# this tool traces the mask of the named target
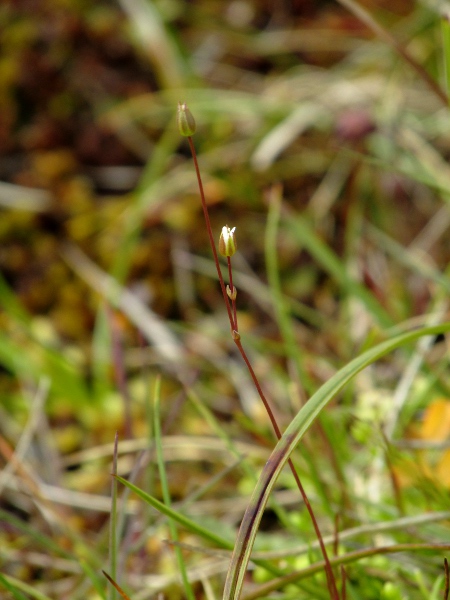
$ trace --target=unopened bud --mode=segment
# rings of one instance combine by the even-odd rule
[[[177,121],[179,132],[182,136],[186,137],[190,137],[195,133],[196,129],[196,123],[194,118],[191,112],[185,103],[180,103],[179,101],[178,106],[177,117]]]
[[[229,285],[226,286],[226,291],[228,296],[231,300],[235,300],[237,296],[237,290],[235,286],[233,286],[233,292],[231,289]]]
[[[219,251],[223,256],[230,257],[236,252],[237,248],[237,243],[235,239],[234,233],[236,228],[234,226],[231,230],[228,226],[223,226],[219,241]]]

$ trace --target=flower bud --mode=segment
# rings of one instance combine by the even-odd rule
[[[186,137],[190,137],[195,133],[196,129],[196,123],[194,118],[186,103],[182,103],[178,103],[177,117],[177,121],[179,132],[182,136]]]
[[[235,300],[237,296],[237,290],[235,286],[233,286],[233,292],[231,289],[229,285],[226,286],[226,291],[228,296],[231,300]]]
[[[235,239],[234,233],[236,228],[234,226],[231,230],[228,226],[223,226],[219,241],[219,251],[223,256],[230,257],[236,252],[237,248],[237,243]]]

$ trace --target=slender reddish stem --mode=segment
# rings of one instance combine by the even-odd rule
[[[214,240],[207,206],[201,177],[194,145],[191,137],[187,137],[188,140],[194,163],[200,194],[203,211],[205,220],[210,243],[219,280],[222,292],[227,310],[231,328],[233,331],[234,327],[233,318],[221,270],[217,252]]]
[[[197,159],[195,147],[191,137],[187,137],[194,163],[205,221],[216,268],[229,319],[233,339],[247,367],[259,395],[264,405],[276,435],[277,439],[281,439],[281,432],[270,405],[263,392],[256,375],[240,341],[240,337],[238,330],[235,300],[232,300],[232,308],[231,308],[221,270],[208,212],[201,176]],[[317,521],[305,491],[291,459],[288,462],[301,495],[310,516],[321,550],[324,559],[327,582],[330,593],[333,600],[339,600],[339,596],[334,575]],[[233,292],[232,271],[230,257],[228,257],[228,266],[231,292]]]
[[[325,570],[329,589],[332,596],[335,600],[339,600],[339,596],[334,575],[332,569],[322,535],[313,510],[295,467],[291,459],[288,459],[288,463],[311,519],[320,547],[325,564]],[[243,359],[246,364],[255,386],[267,412],[278,440],[281,438],[281,432],[272,410],[264,394],[250,362],[242,346],[240,339],[233,338],[238,349]]]
[[[346,571],[344,565],[341,565],[341,596],[342,600],[346,600]]]
[[[231,257],[227,257],[229,277],[229,285],[231,293],[233,296],[231,301],[232,303],[232,308],[234,323],[233,329],[237,332],[238,332],[237,312],[236,307],[235,289],[233,283],[232,272],[231,261]]]

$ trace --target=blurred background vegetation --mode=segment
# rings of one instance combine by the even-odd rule
[[[5,0],[0,7],[0,369],[0,539],[1,571],[33,598],[105,598],[107,584],[98,573],[108,565],[108,524],[112,441],[119,430],[119,472],[126,477],[138,463],[137,454],[152,445],[149,410],[154,378],[162,373],[161,417],[172,500],[190,500],[187,512],[233,539],[256,475],[275,443],[265,415],[229,336],[226,314],[215,275],[188,146],[178,133],[175,121],[177,101],[187,102],[197,121],[196,145],[213,227],[218,236],[223,225],[236,226],[239,253],[233,258],[241,333],[255,368],[275,406],[283,429],[314,390],[361,350],[394,331],[448,317],[450,146],[447,81],[450,51],[446,3],[428,1],[212,0]],[[340,528],[448,509],[450,455],[444,444],[450,433],[447,342],[439,338],[413,351],[401,352],[366,372],[324,415],[296,460],[327,534],[337,513]],[[161,591],[170,598],[181,598],[166,521],[136,503],[131,503],[123,536],[121,578],[134,600],[151,597]],[[443,557],[430,554],[353,567],[350,580],[355,598],[378,598],[387,584],[398,586],[402,598],[430,597]],[[287,472],[275,496],[286,517],[281,527],[277,511],[266,513],[260,551],[315,539]],[[198,548],[198,539],[186,536],[186,556],[199,597],[219,598],[227,559]],[[158,498],[161,492],[150,454],[134,476]],[[448,539],[448,525],[396,533],[400,539]],[[300,567],[308,556],[284,559],[283,567]],[[236,456],[244,455],[251,469],[236,465]],[[307,592],[295,589],[294,597],[313,597]]]

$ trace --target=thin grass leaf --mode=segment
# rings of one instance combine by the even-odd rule
[[[225,445],[234,456],[238,459],[242,469],[245,472],[246,476],[256,484],[257,478],[254,467],[249,463],[236,446],[235,442],[232,439],[227,433],[219,421],[192,389],[187,389],[186,392],[189,399],[208,425],[212,428],[213,432],[221,439],[223,440]],[[276,502],[275,498],[271,498],[271,507],[277,515],[281,522],[288,526],[289,522],[285,509]]]
[[[272,297],[272,301],[278,326],[284,341],[287,356],[292,360],[296,368],[299,379],[305,387],[308,393],[313,393],[314,387],[303,365],[300,347],[296,340],[288,306],[283,294],[280,280],[277,253],[277,240],[281,209],[281,186],[274,186],[271,191],[269,197],[269,210],[268,214],[265,238],[265,254],[266,270],[270,289]]]
[[[188,398],[192,404],[217,437],[223,441],[225,446],[230,452],[240,463],[247,476],[256,482],[256,478],[254,470],[250,464],[246,460],[242,453],[237,449],[235,444],[230,436],[213,413],[201,400],[194,390],[187,387],[186,392]]]
[[[111,490],[111,510],[109,536],[109,564],[113,579],[117,579],[117,560],[118,550],[117,527],[117,507],[118,483],[116,478],[117,472],[118,442],[118,433],[116,432],[114,441],[113,464]],[[109,596],[110,600],[115,600],[117,596],[115,587],[114,585]]]
[[[368,536],[371,538],[382,532],[401,530],[405,530],[409,527],[416,527],[420,525],[442,521],[446,521],[450,519],[450,511],[441,511],[443,512],[427,513],[410,517],[403,517],[390,521],[382,521],[366,525],[362,525],[345,530],[339,532],[339,542],[343,542],[361,536]],[[278,559],[290,556],[298,556],[306,552],[310,549],[318,549],[318,541],[314,541],[309,544],[304,544],[290,548],[254,553],[254,557],[269,559]],[[323,541],[327,544],[332,544],[335,538],[334,534],[325,537]]]
[[[145,492],[119,475],[115,478],[137,495],[142,500],[154,508],[159,512],[183,526],[189,531],[220,548],[224,548],[227,550],[233,550],[233,542],[225,539],[202,526],[182,514],[177,512],[171,508]]]
[[[0,272],[0,302],[5,312],[17,322],[29,327],[31,321],[31,317],[13,292]]]
[[[138,297],[125,287],[121,286],[117,280],[101,269],[82,252],[80,248],[74,245],[67,244],[62,254],[66,261],[80,277],[114,306],[120,308],[142,333],[155,347],[163,359],[183,363],[184,353],[181,344],[165,322],[145,305]]]
[[[209,530],[182,514],[175,511],[158,500],[145,492],[133,484],[119,476],[116,476],[117,480],[127,487],[145,502],[166,516],[177,522],[191,532],[220,548],[232,551],[234,547],[234,543]],[[283,575],[283,571],[263,560],[255,560],[254,562],[271,573],[279,576]]]
[[[365,368],[387,354],[402,346],[428,335],[437,335],[450,330],[450,322],[436,326],[423,328],[419,330],[405,333],[383,342],[359,356],[346,365],[327,381],[309,400],[296,415],[277,444],[262,472],[245,514],[237,537],[230,567],[225,584],[224,600],[239,600],[244,578],[261,518],[271,492],[279,474],[287,462],[291,454],[306,432],[322,410],[350,380]]]
[[[374,18],[369,11],[360,4],[354,0],[338,0],[339,3],[344,6],[375,33],[381,39],[394,49],[403,60],[405,64],[408,64],[424,81],[446,107],[449,102],[447,95],[428,73],[409,51],[400,44],[389,31],[380,25]]]
[[[15,600],[28,600],[28,598],[19,590],[11,583],[9,581],[5,576],[0,573],[0,582],[13,596]]]
[[[450,294],[450,278],[447,272],[442,273],[437,269],[430,265],[420,256],[419,252],[415,252],[407,248],[406,249],[393,238],[374,226],[368,225],[367,228],[371,238],[376,243],[397,262],[420,276],[425,280],[431,281],[437,284],[447,295]]]
[[[98,595],[102,600],[106,600],[106,593],[102,584],[102,580],[98,572],[92,567],[90,563],[87,563],[83,558],[79,562],[81,568],[86,575],[89,579],[94,587]]]
[[[93,388],[96,397],[103,397],[110,392],[111,386],[110,374],[111,364],[111,331],[105,302],[101,302],[97,311],[93,333],[92,342],[92,360]]]
[[[81,538],[77,537],[72,533],[72,539],[74,547],[82,548],[85,557],[88,553],[92,562],[88,562],[84,559],[79,559],[76,555],[65,550],[58,544],[54,542],[51,538],[38,531],[31,526],[7,511],[0,509],[0,521],[3,521],[13,526],[31,539],[35,540],[39,544],[48,552],[53,552],[57,555],[74,562],[78,563],[81,569],[92,584],[101,598],[106,600],[106,595],[103,588],[101,579],[96,570],[90,563],[96,564],[100,562],[94,555],[87,550]]]
[[[318,236],[314,230],[313,225],[309,223],[302,215],[297,214],[283,206],[283,216],[287,225],[295,234],[299,241],[317,262],[329,273],[348,295],[358,298],[364,305],[369,313],[371,313],[380,326],[385,327],[389,327],[394,324],[392,319],[372,294],[362,285],[359,282],[352,278],[345,266],[328,245],[323,242]]]
[[[382,158],[367,155],[349,148],[342,149],[343,155],[355,159],[360,163],[374,168],[383,171],[405,177],[423,185],[442,194],[445,201],[449,192],[448,181],[443,181],[443,177],[436,178],[422,169],[413,168],[411,164],[399,161],[391,162]],[[395,151],[399,152],[398,147]]]
[[[174,126],[175,116],[172,117],[158,142],[152,149],[149,160],[144,170],[137,189],[133,192],[133,202],[127,209],[126,213],[119,218],[123,221],[121,238],[118,244],[122,250],[114,258],[114,262],[111,271],[112,276],[120,283],[125,282],[128,274],[134,252],[139,241],[144,221],[149,212],[157,209],[164,200],[160,197],[164,194],[164,183],[167,182],[168,187],[178,182],[182,184],[185,177],[174,177],[172,172],[166,180],[164,174],[171,156],[175,153],[179,142],[179,136]]]
[[[442,552],[450,550],[450,544],[414,543],[405,543],[401,544],[394,544],[390,546],[385,546],[366,548],[330,558],[330,562],[333,567],[347,565],[372,556],[395,554],[405,552],[423,552],[427,551]],[[242,596],[241,600],[255,600],[292,583],[298,583],[302,580],[322,572],[325,563],[321,561],[299,570],[261,585],[250,592]]]
[[[10,576],[7,576],[0,574],[0,582],[13,595],[15,600],[29,600],[22,592],[24,592],[33,598],[37,600],[52,600],[50,597],[36,589],[35,587],[27,584]]]
[[[120,4],[134,30],[137,39],[150,60],[163,89],[173,89],[183,88],[186,74],[189,70],[188,64],[179,50],[175,37],[167,26],[159,12],[156,4],[142,0],[122,0]]]
[[[162,444],[162,436],[160,418],[161,378],[158,376],[155,382],[154,393],[153,430],[154,434],[156,454],[164,504],[170,508],[171,503],[171,498],[164,460]],[[178,532],[174,521],[169,518],[169,526],[171,537],[175,544],[175,553],[184,589],[188,600],[195,600],[194,593],[189,581],[187,570],[182,552],[180,547],[177,543],[178,541]]]
[[[155,441],[154,443],[153,420],[152,393],[154,385],[149,373],[145,373],[146,385],[146,389],[144,401],[145,413],[145,418],[147,425],[148,448],[147,452],[150,454],[150,459],[144,470],[144,476],[143,480],[146,489],[150,491],[154,489],[157,472],[157,466],[154,460],[154,453]],[[149,527],[152,521],[152,509],[150,505],[146,504],[143,511],[143,523]],[[130,488],[127,492],[131,493]]]
[[[441,29],[443,45],[443,56],[444,70],[445,80],[447,95],[450,95],[450,24],[449,17],[450,19],[450,14],[447,13],[442,16],[441,23]]]
[[[7,369],[19,378],[28,379],[32,377],[37,381],[43,376],[47,376],[51,381],[52,391],[68,399],[75,404],[86,401],[88,396],[86,387],[80,373],[78,366],[68,360],[58,352],[30,339],[30,343],[26,349],[28,360],[24,363],[24,347],[17,344],[5,334],[0,334],[0,363]],[[28,330],[26,334],[32,337]]]
[[[6,335],[0,334],[0,364],[9,371],[19,378],[31,377],[37,381],[39,380],[39,377],[42,372],[36,364],[30,360],[24,363],[23,358],[24,351],[22,347],[18,346]]]
[[[124,479],[120,476],[116,476],[117,480],[127,487],[145,502],[161,513],[183,526],[189,531],[197,535],[207,541],[221,548],[229,550],[233,550],[233,542],[222,537],[209,530],[182,514],[167,506],[163,503],[128,481]]]
[[[14,338],[7,334],[2,332],[0,336],[0,363],[13,373],[20,378],[28,379],[32,376],[37,382],[44,374],[50,378],[53,392],[68,398],[75,403],[86,400],[88,396],[84,378],[78,365],[72,362],[57,350],[38,339],[32,327],[32,318],[17,299],[4,279],[0,275],[0,304],[6,312],[9,318],[21,333],[25,334],[27,339],[26,343],[27,361],[23,361],[24,351],[24,346],[15,342]]]

